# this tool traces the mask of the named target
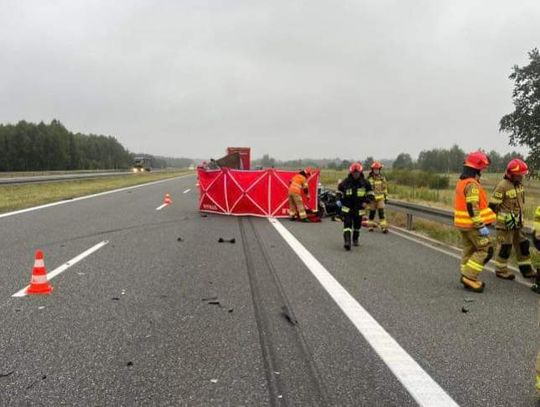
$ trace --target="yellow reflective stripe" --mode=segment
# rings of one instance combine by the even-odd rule
[[[533,226],[534,230],[540,232],[540,222],[534,222],[534,225]]]
[[[482,217],[480,216],[474,216],[476,217],[472,217],[471,219],[473,223],[478,223],[482,222]]]
[[[359,214],[360,216],[364,216],[366,213],[366,211],[364,210],[359,210]]]
[[[497,267],[501,268],[506,267],[507,263],[506,262],[504,263],[494,260],[493,261],[494,265]]]
[[[492,198],[490,201],[490,203],[494,204],[498,204],[497,205],[502,203],[503,201],[502,199]]]
[[[352,232],[352,228],[344,228],[343,231],[346,232]]]
[[[530,259],[528,260],[518,261],[518,265],[532,265],[532,261]]]
[[[375,195],[375,199],[377,200],[381,200],[384,199],[385,195],[383,194],[381,195]]]
[[[476,271],[477,271],[481,272],[483,269],[483,265],[476,262],[471,259],[466,263],[466,267],[467,266]]]
[[[468,203],[472,203],[479,202],[479,197],[477,196],[468,196],[470,197],[466,197],[466,202]]]
[[[350,212],[350,208],[343,206],[341,209],[342,212],[344,213],[348,213]]]
[[[366,194],[366,192],[364,188],[362,188],[357,190],[357,196],[360,197],[364,197]]]

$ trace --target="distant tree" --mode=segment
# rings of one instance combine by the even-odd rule
[[[260,161],[260,165],[266,168],[270,168],[275,166],[276,162],[274,158],[270,157],[269,154],[265,154]]]
[[[362,164],[366,170],[370,169],[371,166],[374,162],[374,158],[371,156],[370,156],[366,158]]]
[[[414,163],[411,156],[409,154],[405,153],[400,153],[397,157],[393,164],[392,168],[394,169],[403,170],[412,170],[414,167]]]
[[[510,145],[516,146],[521,145],[530,148],[529,162],[536,168],[540,168],[540,51],[535,47],[531,52],[528,53],[530,62],[525,67],[514,66],[513,71],[509,78],[514,81],[514,89],[512,95],[515,111],[500,118],[500,131],[508,133]]]

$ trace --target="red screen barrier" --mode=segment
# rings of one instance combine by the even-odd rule
[[[200,197],[199,206],[201,212],[207,212],[238,216],[281,217],[288,217],[288,190],[290,181],[297,172],[291,171],[284,171],[272,169],[256,171],[243,171],[224,168],[215,170],[206,170],[198,167],[198,177]],[[307,209],[317,211],[317,189],[320,171],[315,171],[308,180],[310,195],[310,200],[305,203]]]

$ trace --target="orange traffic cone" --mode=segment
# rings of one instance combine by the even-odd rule
[[[35,263],[32,271],[32,275],[30,285],[25,293],[30,294],[50,294],[54,288],[49,284],[47,277],[47,272],[44,264],[43,253],[42,251],[38,250],[35,256]]]
[[[165,196],[164,200],[164,204],[168,205],[173,203],[172,198],[171,200],[170,194],[167,193]]]

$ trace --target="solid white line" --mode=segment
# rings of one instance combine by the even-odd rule
[[[300,242],[276,219],[270,219],[270,222],[317,279],[374,350],[421,407],[459,406],[422,368],[397,342],[346,290]]]
[[[407,235],[403,233],[398,232],[399,228],[394,226],[393,228],[392,234],[396,235],[404,239],[408,240],[426,247],[439,252],[455,258],[461,261],[461,255],[439,247],[433,245],[416,238]],[[531,287],[532,283],[526,280],[519,275],[519,269],[512,266],[507,267],[517,275],[514,281],[527,287]],[[496,272],[496,268],[488,264],[485,266],[484,270],[494,273]],[[461,249],[451,246],[450,246],[453,250],[461,251]],[[433,239],[427,238],[431,241]]]
[[[103,247],[109,243],[109,241],[102,241],[84,252],[75,257],[59,267],[52,271],[47,274],[47,278],[49,281],[69,268]],[[26,291],[29,286],[27,286],[16,293],[11,296],[13,297],[22,297],[26,296]]]
[[[186,190],[182,193],[186,194],[190,192],[191,190],[192,189],[188,189]]]
[[[163,203],[165,204],[163,204],[155,209],[158,211],[169,205],[170,204]]]
[[[53,207],[59,205],[66,204],[83,200],[102,196],[118,192],[140,188],[180,179],[186,177],[193,176],[193,174],[189,174],[181,176],[163,180],[122,188],[90,195],[80,197],[68,200],[65,200],[43,205],[38,206],[16,211],[0,214],[0,218],[8,217],[42,209]]]

